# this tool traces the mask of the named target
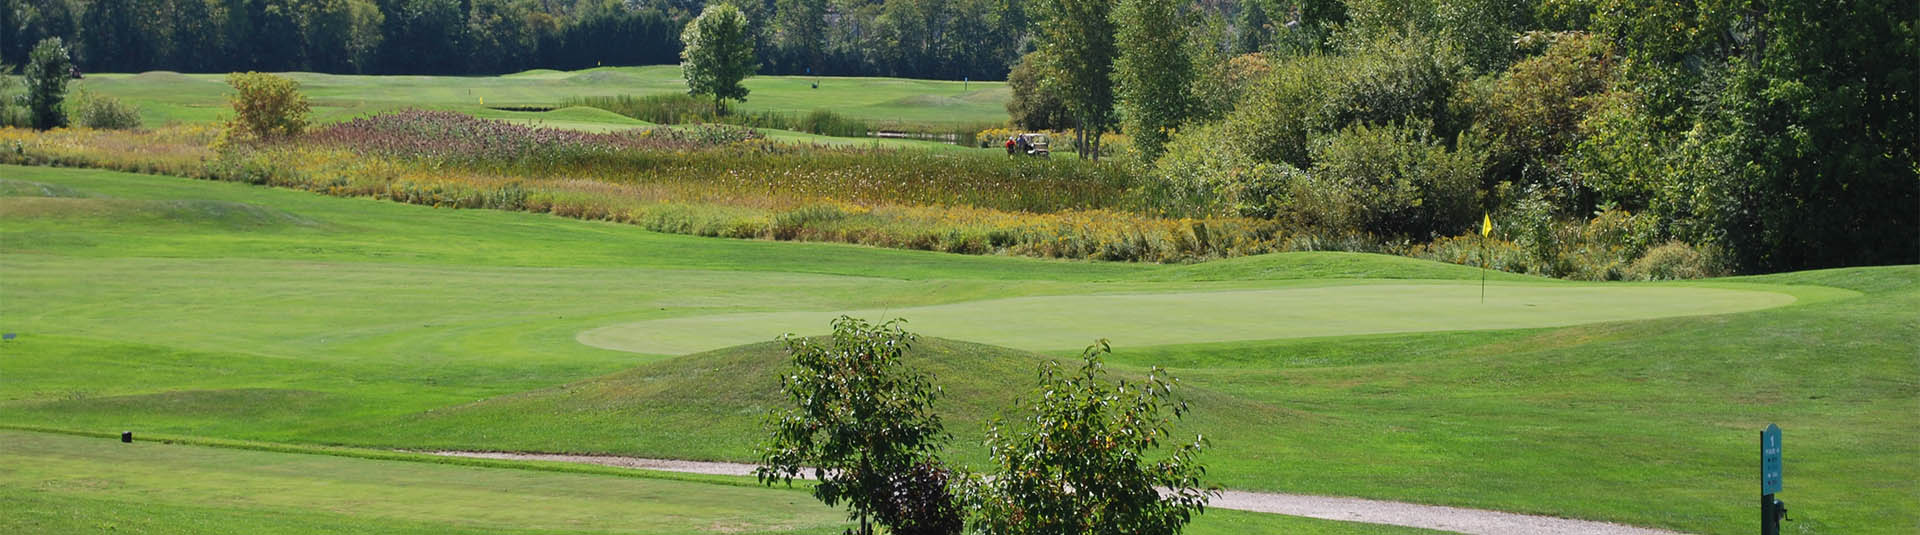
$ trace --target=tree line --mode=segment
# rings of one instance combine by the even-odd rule
[[[1492,213],[1501,249],[1523,271],[1584,278],[1661,277],[1671,273],[1762,272],[1853,265],[1920,262],[1920,58],[1920,3],[1890,0],[1844,3],[1792,0],[1255,0],[1232,9],[1182,0],[1038,0],[1037,46],[1011,73],[1013,121],[1026,128],[1074,127],[1095,156],[1101,133],[1117,129],[1130,136],[1134,160],[1148,170],[1156,208],[1171,215],[1234,215],[1278,219],[1323,232],[1324,244],[1430,243],[1431,255],[1479,263],[1461,237]]]
[[[77,68],[90,72],[182,71],[186,72],[291,71],[391,74],[496,74],[536,68],[575,69],[604,65],[676,64],[682,28],[705,6],[701,0],[0,0],[0,63],[21,64],[31,48],[48,37],[61,37],[73,53]],[[737,3],[749,19],[760,73],[1001,79],[1025,45],[1028,22],[1020,2],[1013,0],[756,0]]]
[[[0,9],[0,61],[18,63],[27,50],[46,37],[60,37],[72,47],[78,68],[91,72],[131,72],[173,70],[190,72],[275,71],[435,74],[502,73],[538,67],[581,68],[602,64],[617,65],[672,63],[676,58],[679,8],[667,2],[644,4],[607,0],[2,0],[6,9]]]

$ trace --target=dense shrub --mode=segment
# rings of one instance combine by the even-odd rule
[[[1187,404],[1173,395],[1176,380],[1158,367],[1151,368],[1142,382],[1109,379],[1101,355],[1110,351],[1104,340],[1086,352],[1080,365],[1066,368],[1053,359],[1042,364],[1037,387],[1020,405],[1014,424],[999,416],[990,421],[986,437],[993,472],[973,478],[968,495],[982,532],[1013,535],[1100,534],[1177,535],[1219,490],[1201,484],[1206,470],[1197,460],[1207,443],[1202,437],[1176,442],[1172,426],[1188,412]]]
[[[1725,274],[1716,255],[1700,250],[1685,243],[1676,241],[1667,243],[1648,250],[1645,255],[1633,262],[1629,271],[1633,278],[1644,280],[1667,280],[1704,278]]]
[[[1358,232],[1388,238],[1430,239],[1463,231],[1477,214],[1477,186],[1483,163],[1480,155],[1470,150],[1450,151],[1427,134],[1428,127],[1416,123],[1410,126],[1352,126],[1320,142],[1313,150],[1314,166],[1304,179],[1288,182],[1289,191],[1284,203],[1272,208],[1300,226]]]
[[[1613,81],[1613,55],[1603,41],[1582,33],[1566,33],[1540,37],[1552,41],[1543,55],[1520,61],[1494,81],[1488,91],[1471,103],[1480,117],[1475,127],[1490,146],[1489,186],[1501,180],[1521,185],[1562,188],[1573,194],[1574,205],[1564,207],[1572,213],[1589,212],[1599,201],[1585,179],[1567,164],[1569,154],[1587,136],[1582,126],[1595,109],[1610,100],[1605,93]]]
[[[1455,88],[1465,79],[1466,68],[1445,45],[1418,36],[1370,41],[1350,56],[1304,56],[1276,64],[1224,121],[1180,132],[1154,170],[1164,195],[1156,194],[1162,211],[1170,213],[1233,213],[1261,217],[1281,214],[1290,194],[1306,191],[1292,178],[1313,167],[1333,136],[1356,125],[1390,125],[1417,118],[1423,127],[1422,139],[1453,140],[1461,119],[1452,99]],[[1333,225],[1357,221],[1327,211],[1311,210],[1305,214]],[[1454,162],[1436,160],[1434,169],[1454,169]],[[1343,192],[1308,192],[1329,195],[1358,194],[1360,189]],[[1416,224],[1421,230],[1432,229],[1435,222]],[[1440,212],[1451,217],[1454,207],[1448,204]],[[1443,199],[1453,200],[1449,187]]]
[[[287,78],[270,74],[249,72],[228,74],[227,82],[238,93],[229,100],[235,115],[230,121],[225,139],[231,141],[244,140],[273,141],[299,135],[305,130],[310,107],[306,96],[299,92],[299,83]]]
[[[933,406],[941,391],[933,385],[932,377],[907,365],[904,357],[917,338],[900,327],[898,318],[878,325],[844,315],[834,320],[832,336],[807,339],[790,334],[782,337],[792,364],[781,376],[781,393],[791,404],[768,413],[772,436],[761,452],[756,478],[765,484],[788,483],[808,475],[817,482],[811,493],[828,506],[844,506],[859,523],[861,534],[872,534],[871,519],[900,533],[958,533],[958,514],[943,485],[946,474],[937,464],[939,448],[948,437]]]
[[[143,124],[137,109],[116,99],[89,93],[83,93],[78,101],[78,116],[80,125],[88,128],[121,130],[139,128]]]
[[[1636,260],[1646,255],[1657,236],[1657,217],[1645,212],[1635,213],[1610,207],[1586,219],[1559,216],[1557,190],[1535,190],[1519,196],[1519,200],[1493,215],[1497,260],[1495,267],[1504,270],[1553,277],[1586,280],[1618,280],[1647,278],[1634,267]],[[1443,239],[1408,251],[1413,256],[1444,261],[1460,261],[1459,252],[1447,249],[1457,245]],[[1709,273],[1713,270],[1702,270],[1697,273]]]
[[[1229,114],[1237,104],[1247,97],[1251,88],[1273,71],[1273,65],[1264,53],[1254,52],[1231,57],[1224,60],[1207,63],[1196,61],[1195,66],[1198,75],[1192,84],[1193,108],[1190,119],[1195,122],[1206,122],[1216,120]]]
[[[68,119],[64,105],[67,83],[71,75],[72,65],[69,53],[59,37],[49,37],[33,48],[24,71],[24,77],[27,88],[27,104],[31,126],[36,129],[43,130],[68,126]]]
[[[1286,195],[1290,184],[1303,174],[1287,163],[1260,162],[1245,152],[1234,150],[1230,129],[1224,124],[1212,124],[1178,133],[1169,145],[1168,153],[1157,161],[1153,169],[1154,179],[1139,190],[1143,206],[1163,214],[1188,216],[1209,215],[1229,215],[1270,218],[1276,215],[1276,207],[1287,203]]]
[[[964,529],[964,519],[960,505],[949,487],[954,474],[936,461],[929,460],[913,464],[906,472],[893,475],[891,491],[877,512],[882,524],[890,528],[889,532],[895,535],[958,535]]]

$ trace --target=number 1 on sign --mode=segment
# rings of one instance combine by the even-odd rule
[[[1782,449],[1781,432],[1777,425],[1770,424],[1761,434],[1762,458],[1762,494],[1774,494],[1780,492],[1783,482]]]

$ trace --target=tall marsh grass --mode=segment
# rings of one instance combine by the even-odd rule
[[[665,125],[704,124],[727,124],[746,127],[790,130],[814,134],[841,137],[865,137],[876,130],[866,122],[846,117],[829,110],[817,110],[804,114],[798,114],[762,111],[750,112],[717,108],[712,100],[683,94],[660,94],[640,96],[601,96],[568,98],[562,102],[562,107],[580,106],[598,108],[639,120]]]
[[[639,120],[665,125],[706,124],[727,124],[746,127],[788,130],[837,137],[890,136],[942,140],[961,145],[972,145],[974,133],[998,124],[883,121],[870,121],[849,117],[830,110],[818,109],[805,113],[789,113],[765,111],[718,110],[712,100],[683,94],[657,94],[640,96],[625,95],[613,96],[574,97],[563,100],[561,107],[579,106],[597,108]]]
[[[778,145],[740,128],[647,129],[599,134],[535,129],[440,112],[399,112],[329,126],[292,142],[210,148],[219,132],[211,126],[171,126],[150,130],[57,129],[45,132],[0,127],[0,163],[86,167],[275,186],[340,196],[367,197],[438,207],[512,210],[632,224],[660,232],[722,237],[837,242],[960,253],[1147,262],[1182,262],[1295,250],[1340,250],[1391,253],[1469,265],[1488,261],[1494,269],[1576,279],[1633,280],[1697,277],[1725,273],[1718,252],[1681,243],[1646,244],[1642,217],[1608,210],[1589,221],[1526,225],[1512,215],[1492,239],[1471,235],[1420,243],[1390,242],[1363,234],[1292,228],[1276,220],[1232,217],[1178,218],[1153,215],[1128,167],[1068,158],[1040,159],[903,150]]]
[[[338,125],[312,133],[300,142],[210,150],[211,130],[172,126],[148,132],[59,130],[43,133],[12,129],[0,130],[0,163],[92,167],[283,187],[340,196],[369,197],[439,207],[513,210],[628,223],[663,232],[724,237],[838,242],[961,253],[1127,261],[1174,262],[1272,252],[1285,241],[1284,230],[1272,222],[1240,219],[1180,220],[1141,215],[1126,208],[1130,178],[1120,167],[1069,160],[1013,160],[991,155],[945,155],[922,151],[783,146],[752,138],[658,141],[636,131],[601,135],[542,131],[408,112]],[[586,139],[627,146],[580,145]]]

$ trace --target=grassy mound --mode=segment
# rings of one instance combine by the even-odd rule
[[[605,453],[749,462],[764,436],[763,417],[771,409],[788,403],[780,394],[778,378],[789,366],[788,356],[780,343],[769,342],[730,348],[657,362],[590,380],[447,408],[378,425],[410,429],[419,433],[407,441],[421,447],[457,447],[483,442],[504,450]],[[1014,398],[1029,392],[1037,367],[1046,357],[1013,349],[934,338],[922,338],[908,355],[909,364],[933,375],[943,391],[939,405],[961,455],[978,455],[977,443],[987,418],[1011,405]],[[1240,402],[1197,388],[1185,395],[1214,408],[1239,413],[1274,413],[1278,410]],[[616,442],[603,437],[622,437]]]

